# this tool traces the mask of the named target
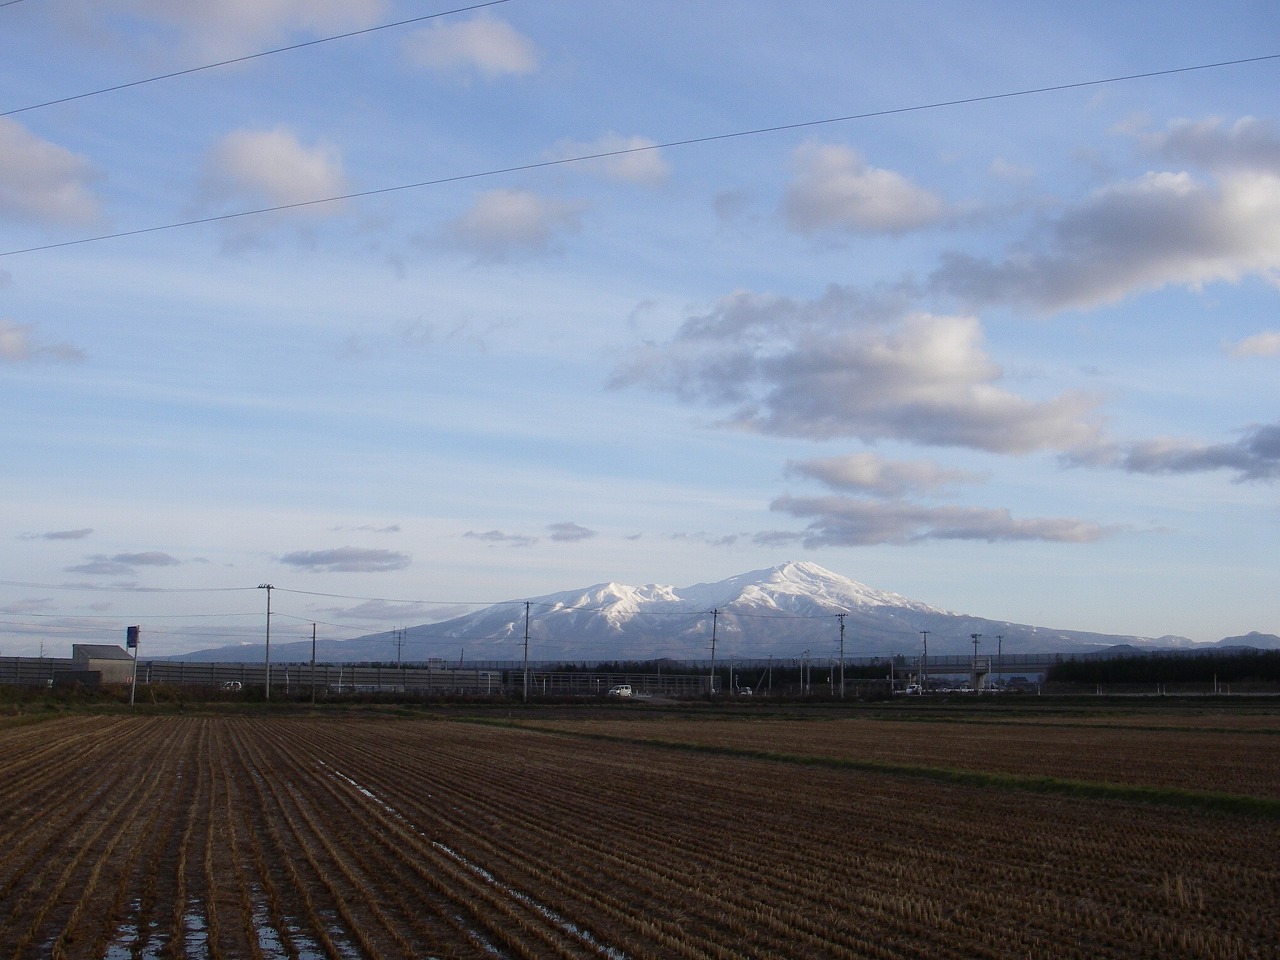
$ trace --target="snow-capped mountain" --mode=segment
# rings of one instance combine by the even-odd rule
[[[1155,639],[1046,628],[963,615],[872,588],[808,562],[787,562],[775,567],[682,588],[652,584],[641,587],[610,583],[494,605],[455,619],[406,629],[398,650],[394,631],[343,641],[321,641],[316,656],[326,662],[454,660],[518,660],[523,657],[527,623],[530,659],[583,661],[652,659],[704,660],[711,657],[713,634],[718,658],[825,656],[838,654],[843,621],[844,653],[849,657],[918,654],[926,630],[930,656],[973,653],[972,633],[982,634],[985,654],[999,641],[1004,653],[1085,652],[1123,644],[1141,648],[1191,643],[1178,637]],[[251,661],[262,656],[262,646],[241,646],[189,653],[180,659]],[[273,644],[274,662],[309,660],[310,642]]]

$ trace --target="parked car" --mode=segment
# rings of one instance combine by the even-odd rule
[[[631,684],[619,684],[612,687],[608,690],[608,695],[612,697],[622,697],[629,698],[634,696]]]

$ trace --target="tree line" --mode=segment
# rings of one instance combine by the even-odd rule
[[[1213,683],[1280,682],[1280,650],[1246,650],[1236,651],[1150,653],[1108,658],[1069,659],[1052,666],[1046,673],[1046,681],[1098,684],[1183,683]]]

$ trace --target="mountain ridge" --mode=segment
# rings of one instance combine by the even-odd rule
[[[973,634],[979,634],[980,653],[1090,653],[1121,645],[1143,650],[1214,647],[1174,636],[1154,638],[1035,626],[953,612],[891,592],[879,590],[804,560],[789,562],[686,588],[652,583],[639,587],[609,581],[523,600],[506,601],[448,620],[344,640],[318,640],[316,658],[324,662],[421,661],[430,659],[519,660],[523,658],[527,615],[529,656],[532,660],[600,661],[654,659],[705,660],[711,657],[713,635],[720,659],[838,655],[842,635],[845,657],[919,655],[927,638],[930,656],[973,653]],[[169,659],[248,662],[264,657],[263,645],[242,644],[193,652]],[[305,662],[311,658],[311,641],[273,644],[273,662]],[[1247,643],[1253,637],[1264,647],[1272,635],[1253,633],[1220,641],[1218,645]]]

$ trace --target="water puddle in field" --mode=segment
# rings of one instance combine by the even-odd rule
[[[347,783],[411,829],[438,850],[477,875],[509,897],[529,907],[553,924],[610,960],[630,960],[624,952],[615,947],[602,943],[591,934],[532,897],[505,884],[487,870],[441,842],[431,839],[401,813],[369,789],[351,778],[331,767],[332,774]],[[477,938],[486,951],[495,956],[503,956],[502,951],[477,934]]]
[[[266,892],[259,883],[253,882],[252,889],[254,894],[253,921],[259,948],[265,960],[325,960],[328,956],[324,948],[304,932],[296,917],[284,916],[285,937],[273,922],[265,906],[267,899]],[[363,960],[360,950],[346,938],[346,930],[340,918],[332,911],[320,911],[318,916],[326,925],[326,929],[340,960]],[[261,774],[255,771],[251,774],[260,787],[266,783]]]
[[[136,919],[119,925],[113,942],[108,944],[102,956],[104,960],[159,960],[163,957],[174,955],[166,937],[159,936],[159,924],[154,920],[147,923],[145,931],[140,930]],[[183,948],[195,957],[209,956],[207,923],[197,904],[189,901],[187,910],[183,916]],[[141,912],[140,902],[136,900],[130,905],[135,917]]]
[[[260,884],[252,883],[251,888],[253,907],[252,920],[259,950],[264,960],[324,960],[325,955],[323,949],[305,934],[295,918],[283,917],[287,939],[272,921],[266,908],[267,896]]]
[[[108,945],[103,955],[104,960],[160,960],[164,945],[156,938],[158,926],[154,920],[147,923],[145,929],[140,930],[137,919],[122,924],[118,927],[114,941]],[[135,898],[130,905],[131,915],[136,918],[141,914],[141,902]]]
[[[252,889],[254,906],[252,921],[262,960],[326,960],[327,955],[322,947],[305,934],[294,918],[285,918],[288,937],[287,943],[270,919],[265,907],[266,897],[264,889],[255,884]],[[173,946],[162,936],[157,921],[150,921],[141,935],[136,920],[124,923],[118,929],[115,938],[102,955],[103,960],[163,960],[174,955]],[[184,932],[183,953],[190,958],[207,957],[211,954],[206,920],[197,903],[191,903],[183,921]],[[330,929],[330,933],[337,944],[342,960],[359,960],[359,951],[348,943],[344,943],[341,929]],[[130,906],[135,917],[140,912],[140,903],[135,900]]]
[[[184,946],[187,951],[194,951],[196,956],[208,956],[208,936],[207,923],[205,917],[195,909],[195,905],[188,901],[188,910],[184,917],[183,925],[184,929]]]

